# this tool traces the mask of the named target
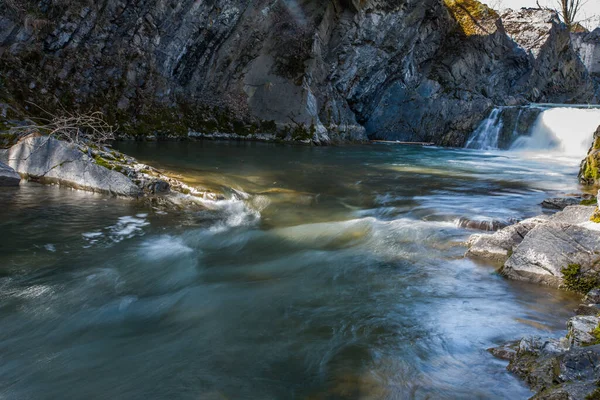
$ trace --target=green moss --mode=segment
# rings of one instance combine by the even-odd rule
[[[94,156],[94,158],[97,165],[99,165],[108,169],[112,169],[112,165],[110,164],[104,159],[98,155]]]
[[[588,206],[592,206],[597,204],[597,200],[595,197],[590,199],[585,199],[580,202],[580,205]]]
[[[562,269],[561,271],[563,275],[564,284],[565,288],[581,293],[586,293],[599,284],[595,277],[586,277],[582,276],[581,271],[581,265],[577,264],[569,264],[567,267]]]
[[[582,168],[580,174],[580,178],[588,183],[593,183],[598,180],[600,176],[600,172],[598,163],[597,154],[593,153],[586,157],[586,158],[583,162]]]

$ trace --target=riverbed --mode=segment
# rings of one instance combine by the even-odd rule
[[[565,322],[578,302],[578,296],[548,288],[507,281],[495,273],[495,266],[464,259],[464,241],[474,232],[456,224],[459,218],[510,222],[541,213],[540,201],[549,196],[577,191],[577,159],[541,152],[484,151],[384,144],[331,147],[286,146],[277,144],[205,141],[201,142],[118,143],[118,149],[186,181],[224,194],[225,201],[206,202],[206,211],[196,212],[155,210],[134,202],[33,183],[0,190],[0,358],[0,397],[10,399],[94,398],[273,399],[527,399],[532,393],[485,349],[530,334],[558,337],[565,334]]]

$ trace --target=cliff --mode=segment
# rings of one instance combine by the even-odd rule
[[[162,134],[178,135],[224,133],[245,137],[263,133],[268,137],[319,143],[364,140],[368,137],[398,140],[428,141],[460,146],[493,106],[531,102],[594,102],[594,83],[574,49],[567,29],[548,11],[524,9],[500,14],[472,0],[168,0],[124,1],[8,0],[0,3],[0,98],[5,125],[25,114],[74,110],[101,110],[128,135]]]

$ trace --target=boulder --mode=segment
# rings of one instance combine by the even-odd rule
[[[19,186],[21,178],[19,174],[12,168],[4,163],[0,162],[0,186]]]
[[[589,290],[597,279],[598,272],[596,268],[596,263],[600,262],[600,232],[596,230],[591,230],[581,226],[551,221],[545,224],[539,224],[531,230],[506,262],[500,273],[512,279],[545,284],[557,287],[564,287],[575,290],[583,291]],[[568,271],[568,278],[565,277],[564,271]]]
[[[119,196],[134,197],[139,195],[140,189],[127,177],[119,172],[108,169],[95,163],[94,159],[81,151],[76,145],[45,136],[28,136],[9,149],[0,152],[0,160],[4,161],[26,179],[42,183],[54,183],[73,188]]]
[[[510,256],[514,250],[523,240],[529,231],[538,225],[547,223],[549,217],[541,216],[528,219],[516,224],[504,228],[493,234],[476,234],[471,236],[467,243],[469,248],[465,256],[487,259],[491,261],[502,262],[506,261]]]

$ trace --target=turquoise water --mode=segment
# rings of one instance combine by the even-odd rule
[[[457,218],[513,220],[541,213],[540,202],[548,195],[576,190],[577,161],[525,153],[491,152],[384,145],[332,147],[324,148],[229,142],[162,143],[118,143],[118,149],[176,174],[187,182],[223,192],[228,200],[208,204],[203,212],[163,212],[133,202],[29,183],[17,189],[0,188],[0,357],[0,396],[9,399],[97,398],[268,399],[526,399],[532,394],[520,381],[505,371],[506,363],[493,358],[485,349],[528,334],[559,336],[578,299],[564,292],[502,280],[493,267],[462,258],[470,231],[456,226]]]

